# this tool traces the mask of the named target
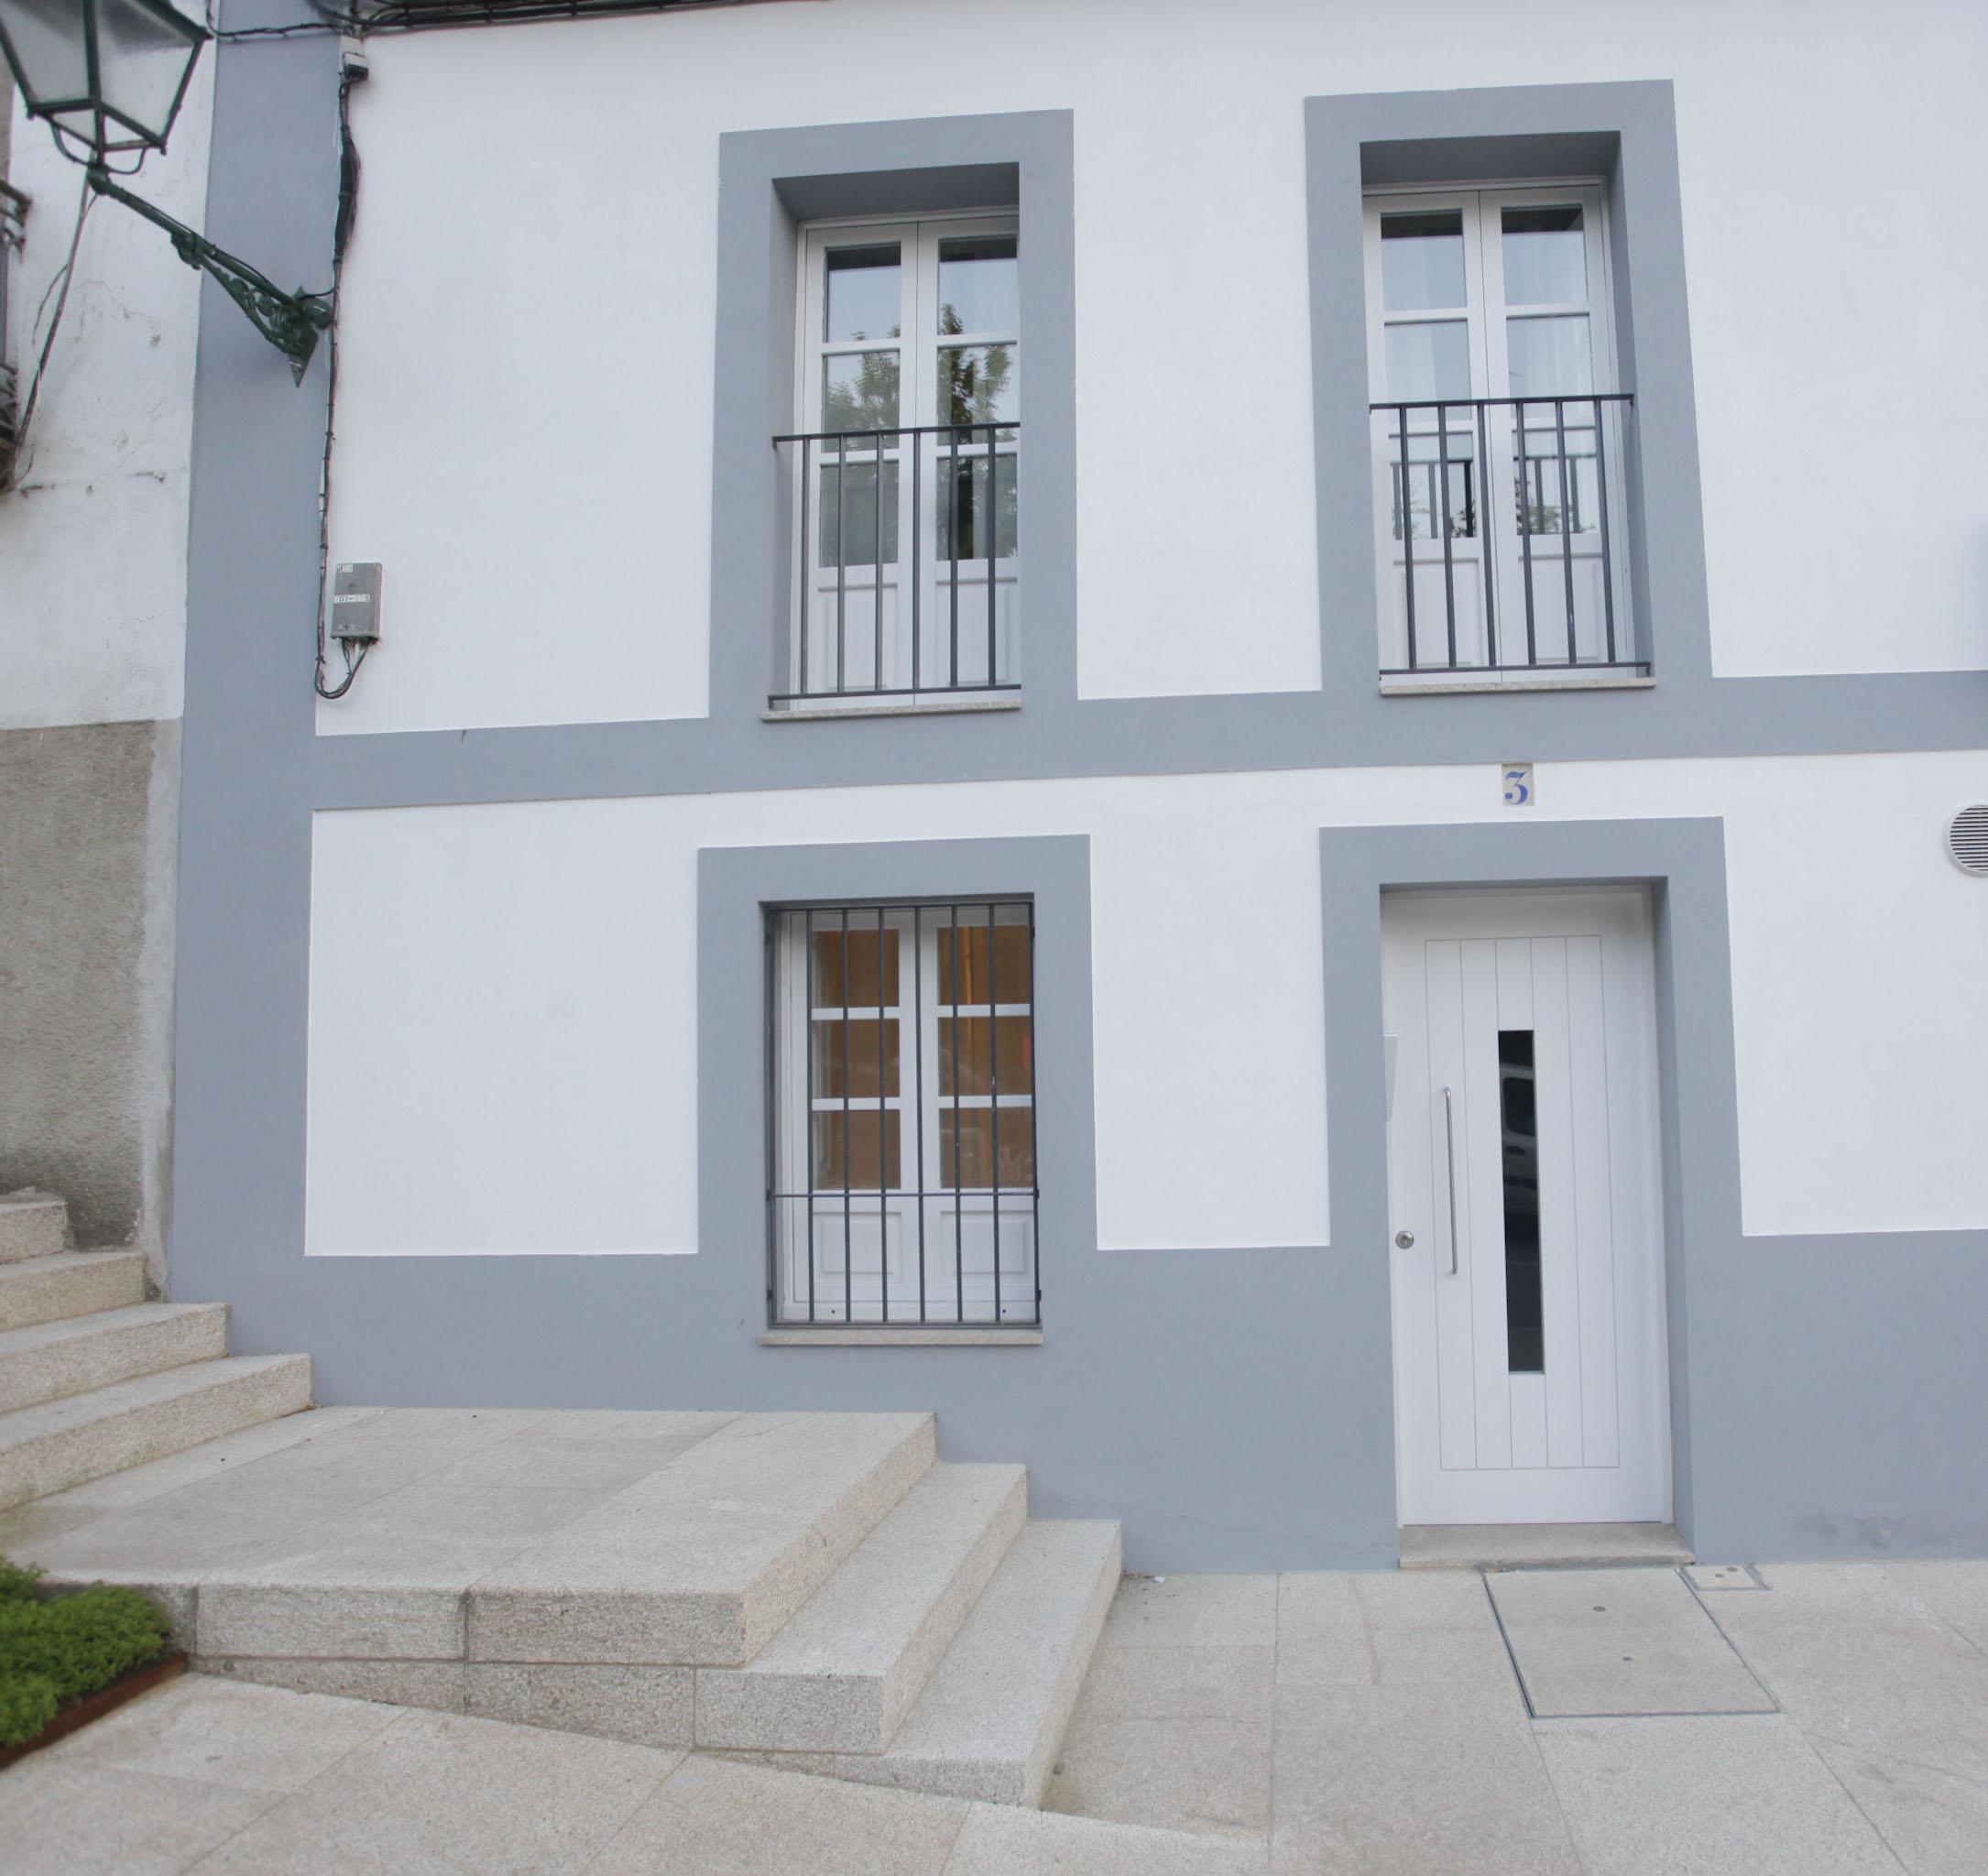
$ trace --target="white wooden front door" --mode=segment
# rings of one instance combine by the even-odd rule
[[[1652,954],[1647,900],[1640,891],[1538,891],[1391,896],[1384,910],[1385,1007],[1392,1057],[1389,1161],[1399,1516],[1404,1524],[1669,1521],[1671,1495]]]

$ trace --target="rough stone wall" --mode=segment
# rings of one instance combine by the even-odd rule
[[[180,725],[170,720],[0,731],[0,1190],[30,1183],[69,1198],[80,1246],[131,1244],[145,1250],[155,1284],[162,1282],[169,1146],[171,974]]]

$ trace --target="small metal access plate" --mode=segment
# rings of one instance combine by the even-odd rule
[[[1749,1565],[1709,1565],[1694,1564],[1685,1566],[1684,1573],[1688,1582],[1699,1591],[1765,1591],[1769,1586],[1754,1567]]]
[[[367,643],[377,642],[380,636],[380,604],[383,573],[381,562],[353,562],[335,565],[330,612],[329,631],[333,639]]]

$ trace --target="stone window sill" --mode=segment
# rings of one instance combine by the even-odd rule
[[[773,1347],[1038,1347],[1043,1343],[1043,1332],[1037,1327],[968,1326],[955,1328],[903,1327],[879,1325],[771,1328],[758,1336],[759,1346]]]
[[[1564,691],[1634,690],[1655,688],[1655,677],[1634,675],[1570,679],[1547,678],[1513,680],[1505,682],[1381,682],[1380,692],[1382,696],[1535,693]]]
[[[1021,709],[1021,699],[1018,694],[890,704],[857,704],[848,706],[767,709],[760,712],[761,722],[779,723],[840,721],[873,718],[1010,712]]]

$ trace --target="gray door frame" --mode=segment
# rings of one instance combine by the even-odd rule
[[[1380,1305],[1375,1334],[1385,1339],[1390,1315],[1386,1163],[1385,1080],[1382,987],[1382,897],[1391,889],[1644,886],[1651,895],[1655,960],[1663,1205],[1676,1521],[1688,1543],[1694,1524],[1691,1299],[1694,1272],[1737,1249],[1741,1233],[1737,1116],[1723,823],[1716,818],[1336,828],[1321,831],[1330,1242],[1371,1273]],[[1388,1502],[1394,1500],[1393,1411],[1383,1451]]]

